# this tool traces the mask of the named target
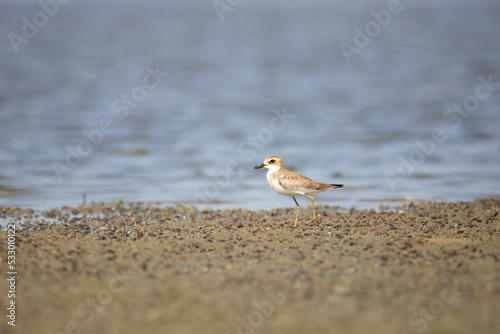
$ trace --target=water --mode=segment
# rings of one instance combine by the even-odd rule
[[[195,200],[213,202],[199,206],[263,209],[294,206],[292,199],[275,194],[266,183],[264,171],[252,169],[269,155],[281,155],[289,167],[318,181],[346,184],[345,188],[318,195],[317,203],[346,207],[378,208],[381,203],[393,205],[413,200],[463,200],[500,195],[500,85],[485,87],[478,77],[500,81],[500,3],[496,1],[405,1],[381,24],[368,23],[369,32],[348,62],[339,45],[343,42],[355,46],[355,26],[365,31],[366,24],[375,19],[369,12],[387,9],[387,1],[243,1],[220,18],[211,1],[105,1],[71,2],[52,9],[53,18],[39,13],[42,9],[36,1],[2,2],[0,25],[3,37],[0,43],[0,205],[42,208],[80,204],[85,193],[88,201],[132,201],[191,204]],[[24,17],[38,22],[38,31],[18,45],[16,54],[7,36],[11,32],[23,36]],[[455,104],[468,103],[469,111],[452,111]],[[156,80],[149,73],[157,71]]]

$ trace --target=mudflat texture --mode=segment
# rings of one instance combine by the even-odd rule
[[[243,210],[199,210],[193,207],[162,207],[137,203],[93,203],[84,207],[37,211],[4,207],[0,211],[3,222],[16,222],[16,318],[15,327],[9,325],[7,315],[9,283],[7,273],[8,232],[5,227],[0,232],[0,270],[4,279],[0,280],[1,333],[325,333],[497,333],[500,326],[500,199],[470,202],[412,204],[389,210],[383,207],[380,212],[361,210],[347,211],[332,207],[318,206],[319,219],[313,223],[311,210],[302,210],[298,228],[293,228],[295,209],[255,212]]]

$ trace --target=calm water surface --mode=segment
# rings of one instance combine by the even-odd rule
[[[218,14],[211,1],[107,1],[72,2],[60,6],[52,18],[44,13],[36,1],[2,1],[0,55],[0,205],[43,208],[80,204],[85,193],[88,201],[148,201],[165,203],[211,201],[210,207],[264,209],[295,206],[292,199],[275,194],[266,183],[264,171],[252,169],[269,155],[281,155],[289,168],[322,182],[344,183],[346,188],[319,194],[318,203],[346,207],[378,208],[380,204],[394,205],[413,200],[465,200],[500,195],[500,84],[486,83],[500,81],[500,1],[403,1],[392,15],[387,9],[387,1],[243,1],[230,11]],[[347,43],[353,48],[346,59],[345,49]],[[24,42],[11,42],[15,33]],[[36,32],[24,26],[37,23]]]

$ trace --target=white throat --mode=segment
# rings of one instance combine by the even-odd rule
[[[267,169],[267,174],[265,175],[270,176],[272,175],[270,174],[273,174],[280,170],[281,168],[281,166],[270,166],[266,167]]]
[[[267,175],[272,174],[278,171],[282,167],[278,166],[269,166],[267,167],[266,165],[267,170],[268,168]]]

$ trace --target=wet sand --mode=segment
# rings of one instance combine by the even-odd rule
[[[293,228],[295,209],[255,212],[243,210],[199,210],[193,207],[162,207],[137,203],[96,203],[75,208],[66,207],[41,212],[1,207],[1,217],[17,224],[24,223],[16,229],[16,327],[8,326],[7,309],[9,284],[6,279],[0,280],[1,333],[360,333],[496,333],[500,325],[500,199],[469,202],[409,204],[400,208],[380,211],[348,210],[318,205],[319,220],[313,223],[311,210],[302,210],[298,228]],[[0,270],[5,278],[8,271],[7,258],[8,245],[7,229],[0,231]]]

